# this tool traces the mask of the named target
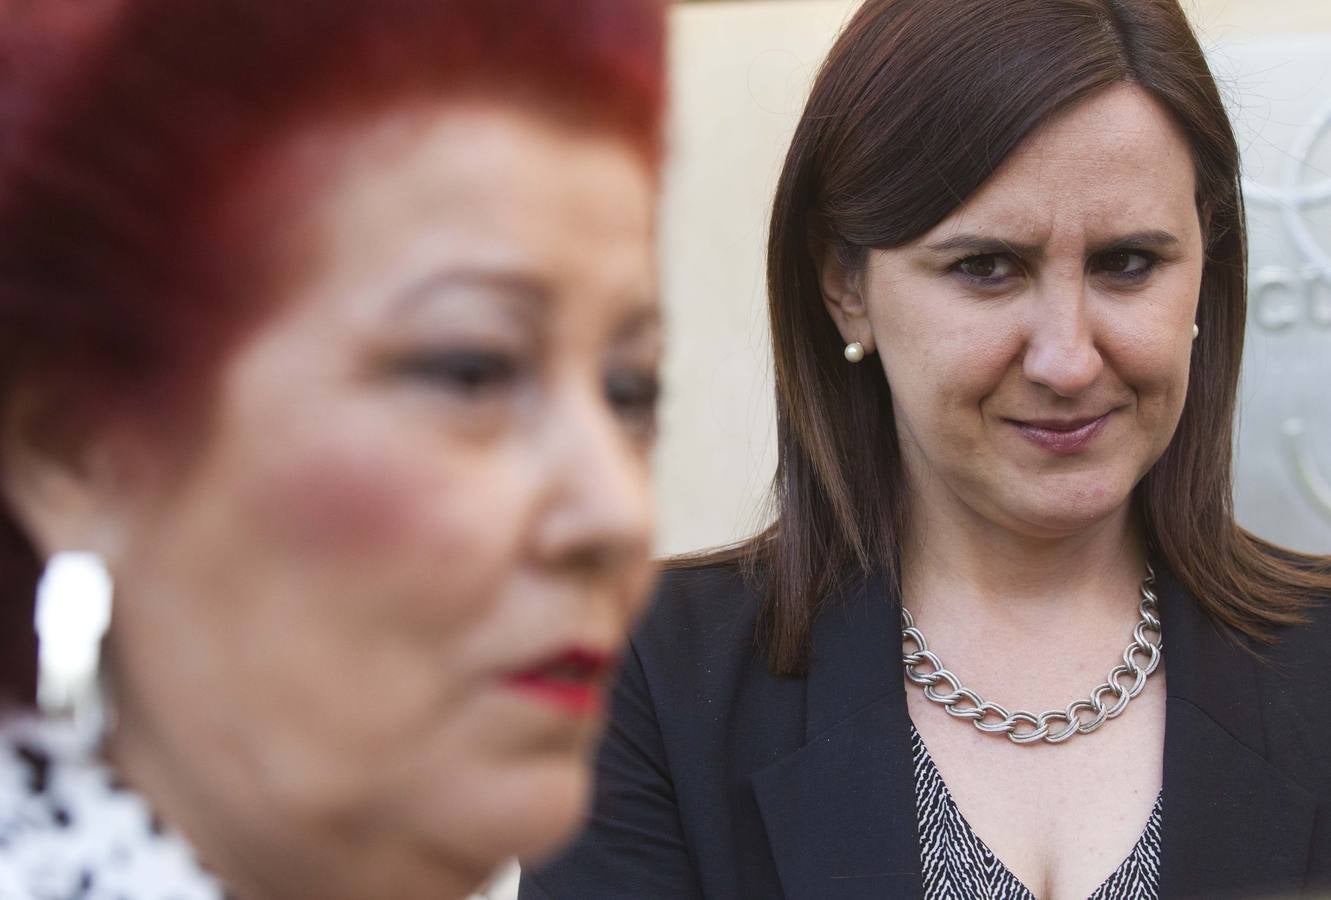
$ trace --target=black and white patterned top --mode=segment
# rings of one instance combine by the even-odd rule
[[[917,731],[912,724],[911,734],[916,799],[925,900],[1035,900],[1033,893],[1017,879],[975,833],[960,812]],[[1158,896],[1162,803],[1158,795],[1145,828],[1133,851],[1097,889],[1088,900],[1155,900]]]
[[[120,784],[95,752],[96,738],[68,724],[15,715],[0,718],[0,900],[222,900],[223,888],[197,864],[190,848],[180,837],[161,826],[142,797]]]

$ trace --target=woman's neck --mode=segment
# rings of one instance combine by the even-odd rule
[[[230,768],[222,759],[209,760],[207,750],[184,760],[163,750],[149,729],[138,727],[122,705],[116,728],[108,736],[103,753],[116,772],[138,791],[164,822],[184,837],[208,871],[227,885],[228,895],[247,900],[271,900],[298,895],[343,898],[392,895],[407,898],[465,898],[484,883],[490,874],[462,864],[449,865],[437,858],[428,858],[400,837],[376,842],[346,839],[332,830],[303,827],[264,801],[261,791],[247,789],[255,785],[220,785],[229,779],[218,775]],[[221,786],[228,798],[208,789]]]
[[[902,596],[932,649],[967,685],[987,699],[1025,709],[1059,708],[1097,682],[1121,654],[1140,615],[1138,605],[1146,563],[1143,540],[1128,508],[1119,515],[1078,533],[1053,539],[1014,534],[995,527],[964,527],[935,519],[911,530],[918,536],[906,549],[902,562]]]
[[[917,617],[929,620],[945,610],[949,616],[959,614],[996,624],[1008,619],[1017,624],[1056,613],[1057,619],[1071,625],[1105,619],[1107,611],[1115,622],[1123,618],[1123,597],[1134,598],[1145,572],[1146,558],[1143,539],[1131,507],[1126,505],[1112,516],[1070,534],[1038,535],[1008,529],[975,515],[919,510],[912,520],[912,536],[902,557],[902,599]]]

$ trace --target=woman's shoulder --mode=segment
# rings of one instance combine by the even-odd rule
[[[1331,692],[1331,595],[1314,594],[1307,597],[1296,623],[1283,626],[1271,632],[1269,641],[1252,645],[1261,661],[1255,669],[1263,700],[1262,716],[1269,734],[1268,738],[1279,752],[1286,753],[1297,747],[1317,762],[1312,765],[1318,772],[1322,791],[1331,793],[1331,720],[1324,714],[1325,700]]]
[[[722,616],[746,606],[756,605],[759,594],[757,569],[735,551],[678,558],[666,562],[656,587],[656,606],[682,613]]]
[[[1280,667],[1292,666],[1302,670],[1313,668],[1325,674],[1319,689],[1331,690],[1331,594],[1313,594],[1306,597],[1304,604],[1297,614],[1298,622],[1280,628],[1271,634],[1271,644],[1264,649],[1267,656]]]
[[[762,589],[754,573],[737,558],[714,555],[672,561],[665,566],[647,613],[634,631],[631,646],[642,674],[660,700],[667,701],[670,696],[717,697],[728,694],[739,679],[765,678],[766,664],[755,639]]]
[[[1308,597],[1305,620],[1306,624],[1305,630],[1324,638],[1331,637],[1331,593],[1320,593]],[[1331,569],[1331,562],[1327,565]]]
[[[690,648],[701,651],[731,644],[730,639],[739,634],[751,637],[761,603],[761,593],[756,574],[735,555],[712,554],[671,561],[666,564],[657,584],[651,604],[636,632],[637,644],[661,645],[677,652]]]
[[[1293,613],[1293,622],[1270,631],[1269,649],[1274,657],[1291,662],[1305,661],[1321,663],[1331,675],[1331,600],[1331,555],[1312,554],[1295,551],[1262,542],[1260,548],[1273,569],[1280,573],[1280,580],[1285,590],[1280,592],[1287,599],[1283,605]],[[1290,600],[1298,605],[1291,609]]]
[[[141,797],[121,784],[95,753],[96,739],[89,730],[27,714],[10,713],[0,716],[0,897],[137,896],[144,885],[162,886],[164,895],[190,900],[212,900],[224,896],[220,886],[200,869],[186,843],[161,827]]]

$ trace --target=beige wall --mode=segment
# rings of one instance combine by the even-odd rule
[[[783,153],[812,75],[838,29],[856,4],[845,0],[748,0],[678,6],[673,16],[673,147],[663,228],[664,287],[671,333],[663,439],[658,461],[662,522],[660,550],[675,552],[731,541],[751,532],[762,521],[761,506],[774,465],[770,375],[764,305],[763,254],[767,208]],[[1326,53],[1331,54],[1331,0],[1186,0],[1205,43],[1220,47],[1226,61],[1232,48],[1273,38],[1324,33]],[[1310,513],[1306,528],[1317,529],[1316,514]],[[1331,550],[1331,519],[1327,520],[1327,548]]]
[[[811,78],[849,7],[839,0],[777,0],[773,2],[715,3],[675,9],[672,38],[672,162],[668,174],[663,234],[664,286],[671,340],[658,472],[662,514],[661,550],[675,552],[730,541],[750,532],[761,520],[759,505],[774,467],[770,365],[765,322],[763,260],[767,209],[780,164]]]
[[[1273,33],[1295,34],[1314,30],[1331,31],[1331,3],[1326,0],[1182,0],[1201,32],[1212,38],[1228,40]]]

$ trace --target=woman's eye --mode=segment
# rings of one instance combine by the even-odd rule
[[[658,376],[651,372],[620,372],[607,375],[605,386],[606,396],[611,406],[636,430],[649,435],[654,433],[661,389]]]
[[[498,352],[474,350],[456,350],[425,353],[405,358],[396,368],[407,377],[434,383],[467,395],[473,395],[507,387],[518,376],[518,365],[510,356]]]
[[[1116,249],[1099,254],[1094,261],[1095,270],[1120,278],[1134,278],[1141,277],[1150,272],[1156,263],[1156,257],[1143,251],[1123,249]]]
[[[978,282],[997,282],[1016,274],[1017,269],[1013,261],[999,254],[984,254],[965,258],[956,263],[954,268],[968,278]]]

